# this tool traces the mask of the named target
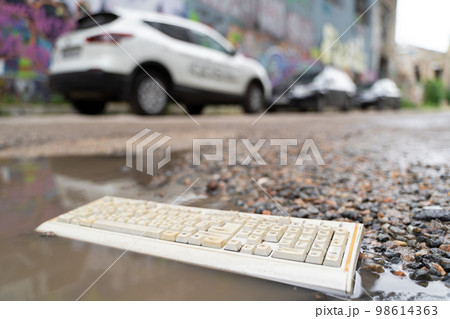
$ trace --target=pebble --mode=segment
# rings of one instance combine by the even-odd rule
[[[430,276],[439,277],[441,277],[442,276],[440,272],[434,267],[431,266],[429,269],[429,272]]]
[[[450,210],[446,210],[439,208],[435,208],[433,209],[425,209],[417,213],[413,216],[414,219],[421,220],[431,221],[432,220],[437,219],[443,222],[449,222],[450,220]]]
[[[342,215],[345,219],[346,218],[353,220],[362,222],[363,218],[362,217],[359,213],[352,211],[347,210],[342,213]]]
[[[392,244],[396,246],[407,246],[407,243],[404,241],[395,240],[391,242],[393,243]]]
[[[383,224],[381,228],[383,232],[388,233],[390,226],[390,225],[386,223],[384,224]]]
[[[385,256],[390,259],[395,257],[399,257],[402,255],[398,252],[395,252],[391,250],[384,252],[384,256]]]
[[[397,235],[399,234],[401,235],[406,234],[406,231],[405,230],[400,228],[396,226],[391,226],[389,229],[391,232]]]
[[[431,238],[429,239],[425,239],[426,245],[431,248],[436,247],[438,247],[442,244],[442,240],[439,238]]]
[[[393,274],[396,276],[405,277],[406,275],[403,271],[399,270],[395,270],[397,271],[393,271]]]
[[[446,272],[450,272],[450,260],[447,258],[441,258],[439,261],[439,263],[443,268]]]
[[[307,212],[311,214],[315,214],[314,215],[319,213],[319,210],[313,205],[309,205],[307,208]]]
[[[440,274],[441,276],[445,276],[446,275],[446,271],[438,264],[434,264],[433,266],[435,267]]]
[[[369,271],[379,273],[383,273],[384,271],[384,269],[382,265],[378,264],[368,264],[370,265],[365,265],[364,268],[365,269]]]
[[[407,243],[408,246],[412,248],[417,248],[418,244],[417,246],[418,243],[417,240],[408,240]]]
[[[407,232],[411,234],[416,234],[421,232],[419,231],[421,231],[419,227],[415,227],[411,225],[410,224],[407,228]]]
[[[309,215],[308,211],[304,209],[302,209],[294,211],[290,214],[293,216],[299,218],[308,218],[309,216]]]
[[[379,245],[381,246],[376,246],[373,248],[375,252],[382,252],[386,251],[386,247],[384,246]]]
[[[428,281],[432,279],[430,274],[428,270],[420,269],[418,269],[414,271],[410,276],[411,279],[421,281]]]
[[[419,269],[425,266],[424,265],[422,262],[414,262],[416,263],[411,263],[406,265],[408,268],[413,269]]]
[[[448,244],[444,244],[439,247],[441,250],[442,250],[450,253],[450,245]]]
[[[389,240],[390,239],[389,235],[385,234],[379,234],[377,237],[378,241],[383,242],[385,242]]]

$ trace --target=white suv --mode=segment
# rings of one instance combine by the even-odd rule
[[[232,45],[217,32],[206,25],[174,16],[155,13],[120,9],[110,13],[100,13],[93,16],[95,23],[89,16],[80,20],[77,29],[59,38],[56,44],[50,71],[50,84],[51,88],[64,94],[79,112],[87,114],[98,114],[104,111],[107,101],[125,100],[130,102],[133,112],[144,115],[155,115],[163,113],[170,99],[165,92],[169,93],[175,100],[186,105],[187,110],[192,114],[199,114],[206,104],[242,104],[245,111],[251,113],[263,111],[272,89],[266,71],[257,61],[236,53]]]

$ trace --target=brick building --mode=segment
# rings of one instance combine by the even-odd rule
[[[395,67],[392,73],[395,80],[403,89],[404,97],[417,104],[423,103],[423,84],[428,80],[437,78],[442,80],[445,88],[450,89],[450,50],[444,53],[425,49],[409,45],[399,45],[397,47],[394,62]]]

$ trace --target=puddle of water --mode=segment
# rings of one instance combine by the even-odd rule
[[[124,158],[76,157],[19,161],[0,161],[0,270],[0,300],[74,300],[121,254],[120,250],[57,237],[49,238],[41,237],[32,230],[42,222],[81,205],[105,195],[110,195],[171,202],[188,187],[169,176],[170,170],[178,165],[175,158],[167,169],[166,178],[152,177],[124,167]],[[89,291],[83,299],[100,300],[334,300],[338,298],[313,291],[253,278],[183,264],[129,252],[125,255]],[[379,299],[389,299],[402,298],[404,291],[417,292],[423,297],[435,298],[446,295],[440,292],[444,285],[432,282],[428,288],[419,287],[417,291],[401,284],[392,285],[393,279],[390,274],[383,274],[378,278],[366,273],[361,273],[362,290],[357,288],[353,300],[371,300],[364,291],[377,295]],[[198,206],[231,209],[230,203],[222,199],[205,197],[201,191],[188,193],[187,203]],[[416,285],[410,281],[408,285]]]

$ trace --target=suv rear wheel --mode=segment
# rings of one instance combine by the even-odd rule
[[[244,99],[243,108],[246,113],[259,113],[263,112],[266,104],[265,101],[264,93],[262,87],[256,83],[251,83],[248,88],[246,95]]]
[[[140,74],[137,78],[134,85],[131,98],[131,107],[134,113],[141,115],[158,115],[164,112],[168,103],[168,97],[166,93],[168,89],[168,86],[164,77],[155,72],[149,72],[151,77],[144,73]]]
[[[71,100],[72,105],[79,113],[89,115],[96,115],[104,113],[104,112],[106,108],[106,101],[102,100]]]

